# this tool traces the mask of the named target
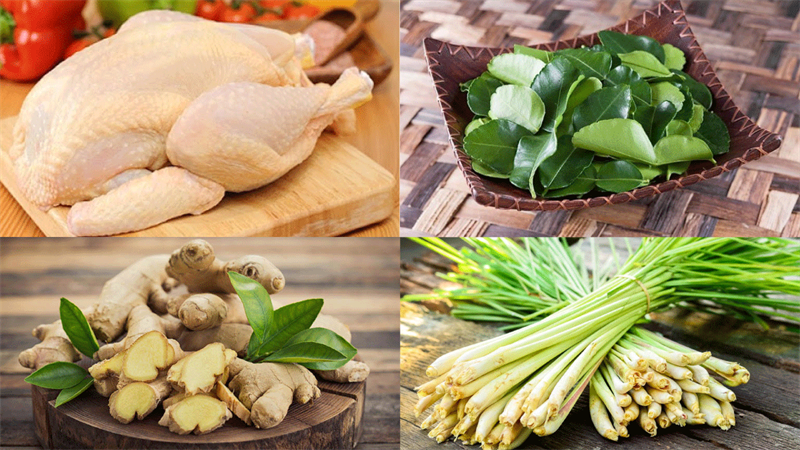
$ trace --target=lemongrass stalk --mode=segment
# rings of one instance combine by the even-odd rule
[[[455,425],[458,421],[456,413],[454,411],[443,419],[429,432],[428,437],[435,438],[446,430],[449,432]]]
[[[528,396],[536,385],[543,377],[546,373],[546,370],[540,370],[524,385],[517,391],[505,405],[503,410],[499,416],[499,421],[504,423],[509,426],[511,425],[521,418],[524,412],[523,409],[523,405]]]
[[[665,390],[671,394],[676,401],[680,401],[682,393],[682,390],[675,380],[669,377],[665,377],[668,383],[667,387]]]
[[[617,424],[616,429],[619,436],[625,438],[629,437],[629,433],[626,426],[621,424]]]
[[[712,356],[702,364],[704,367],[710,370],[712,370],[721,375],[733,376],[737,371],[742,370],[747,370],[742,366],[735,362],[731,362],[720,359]]]
[[[438,377],[447,373],[455,364],[459,357],[474,349],[483,347],[492,341],[504,337],[502,335],[486,341],[476,343],[450,352],[441,356],[431,363],[426,370],[426,376],[439,378]]]
[[[455,412],[457,405],[458,401],[453,398],[447,394],[445,394],[439,403],[435,407],[438,417],[443,419],[447,417],[451,412]]]
[[[726,419],[730,426],[735,426],[736,422],[735,413],[731,402],[722,400],[724,401],[719,401],[720,409],[723,416]]]
[[[662,414],[666,414],[667,417],[672,424],[678,424],[678,416],[672,411],[666,408],[666,405],[664,405],[662,410]]]
[[[485,444],[485,443],[481,445],[481,449],[484,450],[498,450],[498,446],[494,444]]]
[[[467,402],[467,399],[459,399],[456,410],[458,419],[461,420],[464,416],[464,408]]]
[[[706,423],[705,416],[701,413],[696,413],[684,407],[683,412],[686,417],[686,424],[693,425],[701,425]]]
[[[651,395],[647,391],[645,388],[635,388],[630,391],[630,395],[637,404],[641,406],[648,406],[653,403],[653,399]]]
[[[517,437],[520,433],[524,427],[520,422],[516,422],[511,426],[506,426],[501,435],[499,446],[509,446]]]
[[[632,369],[625,364],[618,358],[613,355],[607,355],[606,359],[619,377],[627,384],[635,385],[638,378],[640,378],[640,374],[636,371]]]
[[[636,403],[632,403],[624,408],[624,416],[626,423],[630,423],[638,417],[640,413],[640,409]]]
[[[689,357],[684,354],[684,353],[668,349],[654,341],[650,341],[649,338],[643,337],[638,334],[642,330],[638,327],[634,327],[632,331],[638,335],[634,336],[628,336],[632,343],[651,351],[666,362],[680,366],[686,366],[689,362]]]
[[[641,379],[642,379],[644,384],[651,383],[655,382],[655,375],[656,373],[652,370],[648,369],[648,371],[642,372],[640,373]],[[642,381],[637,380],[637,384],[642,384]]]
[[[528,428],[523,428],[513,441],[508,445],[503,445],[502,443],[498,446],[498,450],[512,450],[517,448],[523,444],[528,437],[532,434],[532,430]]]
[[[601,375],[596,373],[591,379],[591,383],[594,387],[596,393],[602,401],[606,408],[609,412],[615,424],[625,423],[625,416],[623,408],[618,405],[610,389]]]
[[[704,386],[695,382],[688,380],[678,380],[677,383],[683,392],[696,393],[694,394],[701,393],[707,393],[711,392],[709,386]]]
[[[706,386],[708,385],[710,376],[707,370],[701,366],[697,365],[690,365],[686,367],[691,371],[693,375],[692,379],[697,383]]]
[[[683,353],[688,359],[687,365],[696,365],[701,364],[708,360],[711,356],[711,352],[698,352],[690,348],[673,341],[653,332],[643,329],[637,329],[639,336],[648,336],[651,340],[656,342],[667,348],[670,348],[676,351]]]
[[[680,380],[692,380],[693,376],[692,372],[688,368],[684,367],[677,366],[666,362],[665,370],[660,372],[667,374],[671,378],[677,381]]]
[[[421,429],[426,430],[430,428],[432,426],[438,421],[436,412],[432,412],[426,419],[421,422],[420,427]]]
[[[474,428],[475,422],[470,417],[465,415],[466,416],[462,416],[452,430],[451,433],[456,438],[462,435],[467,432],[467,430]]]
[[[668,413],[672,413],[676,418],[676,422],[672,422],[677,424],[682,427],[685,426],[687,417],[684,413],[681,405],[677,402],[672,402],[663,406],[667,409]]]
[[[639,345],[634,344],[628,337],[629,335],[624,336],[617,345],[627,350],[634,351],[647,361],[648,366],[661,373],[665,372],[667,363],[665,359],[659,356],[649,349]]]
[[[623,382],[619,376],[611,367],[607,361],[600,365],[600,371],[607,383],[617,394],[629,395],[628,393],[633,387],[633,383],[629,383]]]
[[[476,437],[479,441],[483,441],[493,428],[498,421],[508,402],[515,396],[518,391],[516,390],[511,390],[506,395],[483,411],[477,419]]]
[[[589,402],[589,407],[591,420],[599,434],[605,438],[614,441],[618,441],[618,434],[615,428],[610,421],[605,405],[596,392],[595,383],[590,383]]]
[[[651,437],[655,437],[657,433],[657,427],[656,423],[653,418],[652,418],[647,415],[641,414],[639,416],[639,423],[642,429],[650,435]]]
[[[566,369],[566,365],[571,359],[571,355],[567,354],[560,357],[557,361],[550,364],[543,369],[540,377],[535,377],[539,379],[535,386],[532,388],[528,396],[523,403],[523,410],[530,414],[545,402],[546,404],[546,399],[550,396],[555,386],[555,381],[562,376]]]
[[[629,406],[633,403],[634,403],[630,395],[631,394],[627,394],[621,395],[616,392],[612,389],[611,390],[612,394],[615,396],[616,402],[619,406],[624,408]]]
[[[461,399],[471,397],[491,382],[510,372],[525,362],[524,360],[519,360],[498,368],[465,385],[453,385],[449,386],[448,393],[454,398]]]
[[[646,385],[645,389],[655,402],[660,403],[663,405],[673,402],[673,395],[668,392],[664,390],[656,389]]]
[[[497,423],[488,435],[485,437],[484,442],[485,444],[494,445],[499,443],[501,438],[502,434],[506,427],[506,425],[501,423]]]
[[[710,392],[707,394],[720,401],[726,401],[731,402],[736,400],[736,395],[730,390],[725,387],[721,384],[714,378],[709,378],[709,386]]]
[[[470,428],[463,432],[458,435],[458,439],[460,439],[463,444],[468,445],[473,445],[477,442],[475,439],[475,432],[477,424],[473,424]],[[455,433],[455,428],[454,431]]]
[[[650,368],[646,373],[650,378],[647,382],[648,385],[652,387],[657,389],[666,390],[670,385],[669,378],[657,373]]]
[[[442,374],[434,379],[427,382],[415,388],[419,397],[423,397],[431,394],[437,391],[437,387],[442,385],[446,378],[446,374]]]
[[[725,418],[722,413],[720,405],[713,397],[705,394],[698,394],[698,396],[700,407],[700,411],[705,417],[706,422],[710,425],[726,430],[730,428],[730,424]]]
[[[547,423],[549,412],[548,403],[544,402],[533,410],[529,412],[525,426],[534,430],[539,427]]]
[[[700,411],[699,405],[699,401],[696,393],[684,391],[682,395],[682,401],[683,405],[694,414],[698,414]]]
[[[444,396],[442,394],[433,393],[424,397],[420,398],[414,408],[415,417],[419,417],[420,414],[426,410],[436,402],[440,400]]]
[[[665,429],[671,426],[672,422],[669,418],[665,409],[662,408],[662,410],[661,414],[657,417],[656,421],[660,428]]]
[[[662,409],[661,404],[656,402],[652,402],[651,404],[647,406],[647,416],[652,419],[656,419],[661,413]]]
[[[600,358],[594,358],[598,361],[593,361],[588,369],[582,376],[580,380],[573,390],[565,400],[555,417],[549,420],[533,429],[533,432],[539,436],[546,436],[554,433],[561,426],[568,415],[583,392],[590,384],[590,380],[602,361]],[[613,341],[601,349],[601,355],[608,351],[613,343]],[[621,335],[616,336],[617,341]]]
[[[750,374],[748,370],[743,368],[743,369],[738,371],[732,376],[721,374],[719,375],[723,378],[723,382],[728,386],[733,387],[738,386],[742,384],[746,384],[750,378]]]
[[[607,335],[602,335],[590,343],[570,365],[564,376],[560,378],[548,400],[549,416],[552,417],[557,412],[568,393],[574,385],[590,359],[597,353],[598,347],[601,339],[608,339]],[[599,372],[597,376],[603,384],[605,384]],[[613,328],[609,334],[617,334]],[[607,389],[608,393],[616,400],[611,393],[610,389]]]

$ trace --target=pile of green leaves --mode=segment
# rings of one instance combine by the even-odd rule
[[[93,384],[93,380],[88,371],[77,364],[70,362],[52,362],[40,368],[24,379],[26,382],[44,388],[61,390],[56,399],[55,406],[57,407],[77,397]],[[65,298],[61,298],[59,310],[62,326],[74,347],[80,352],[90,358],[99,348],[96,338],[85,317],[78,307]]]
[[[472,159],[473,169],[481,175],[506,179],[519,188],[529,190],[533,197],[558,198],[570,196],[580,197],[592,191],[622,192],[650,184],[652,179],[684,173],[693,160],[709,160],[729,150],[730,136],[722,119],[711,111],[712,96],[708,88],[684,72],[685,56],[681,50],[669,44],[662,45],[650,37],[600,31],[601,45],[551,52],[515,45],[514,52],[495,56],[482,75],[461,85],[474,118],[466,127],[463,148]]]
[[[352,359],[358,351],[353,346],[337,333],[324,328],[310,328],[321,310],[324,302],[322,299],[311,299],[289,304],[274,311],[269,294],[261,284],[243,275],[233,272],[228,273],[233,286],[243,303],[248,320],[253,330],[247,349],[246,360],[254,362],[296,363],[315,370],[333,370],[342,366]]]

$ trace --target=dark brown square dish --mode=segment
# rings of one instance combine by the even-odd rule
[[[684,71],[709,87],[714,99],[712,110],[723,119],[731,135],[730,151],[718,157],[716,167],[708,162],[694,162],[685,175],[622,193],[576,199],[548,200],[531,198],[529,192],[516,188],[506,180],[483,177],[473,171],[470,158],[462,149],[462,132],[473,116],[466,103],[466,95],[460,91],[459,84],[476,77],[485,71],[488,63],[495,55],[512,51],[512,48],[489,48],[455,45],[429,38],[424,41],[426,58],[438,95],[439,101],[459,166],[465,175],[473,196],[478,203],[505,209],[532,210],[572,210],[626,202],[687,186],[735,169],[749,161],[755,160],[779,148],[782,137],[759,127],[738,108],[725,90],[690,29],[679,0],[667,0],[637,17],[608,29],[625,33],[650,36],[662,43],[669,43],[681,49],[686,55],[687,62]],[[549,51],[600,44],[597,33],[576,38],[531,46]]]

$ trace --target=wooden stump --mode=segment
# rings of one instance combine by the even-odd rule
[[[37,437],[44,448],[216,448],[223,446],[233,449],[304,448],[322,449],[327,448],[343,449],[355,447],[361,435],[366,382],[343,384],[320,381],[319,385],[322,395],[311,404],[291,406],[285,420],[275,427],[263,430],[248,426],[234,416],[222,427],[206,435],[178,435],[157,424],[163,413],[163,408],[159,407],[142,421],[136,421],[126,425],[115,421],[108,412],[108,399],[91,389],[80,397],[58,408],[54,406],[57,391],[32,386],[33,408]]]

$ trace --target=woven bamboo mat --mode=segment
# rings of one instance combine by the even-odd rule
[[[785,137],[781,149],[740,169],[683,189],[634,202],[575,211],[523,212],[482,207],[472,199],[451,147],[424,59],[422,40],[429,36],[452,43],[491,46],[538,43],[570,38],[597,31],[628,19],[659,3],[654,0],[555,0],[533,1],[485,0],[406,0],[401,3],[400,93],[401,161],[401,235],[482,236],[800,236],[800,1],[732,0],[683,2],[692,31],[736,104],[760,126]]]

